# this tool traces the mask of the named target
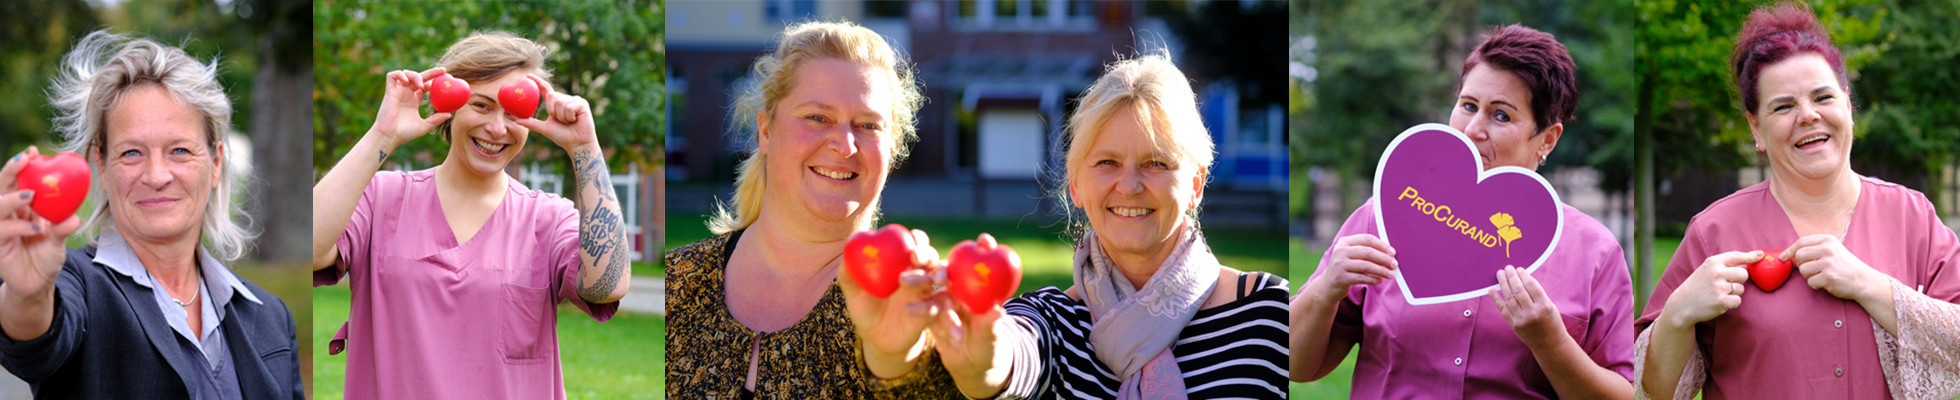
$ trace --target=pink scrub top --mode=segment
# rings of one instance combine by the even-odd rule
[[[1794,270],[1779,289],[1765,293],[1753,283],[1747,284],[1740,307],[1696,326],[1695,339],[1709,375],[1701,396],[1707,399],[1784,399],[1803,398],[1876,399],[1889,398],[1871,318],[1860,304],[1809,287],[1804,276]],[[1936,299],[1953,302],[1960,299],[1960,272],[1950,268],[1960,261],[1960,246],[1953,231],[1942,224],[1929,201],[1916,191],[1872,178],[1861,179],[1861,191],[1842,245],[1864,263]],[[1670,295],[1710,256],[1729,251],[1785,250],[1800,237],[1764,181],[1715,202],[1693,218],[1681,243],[1637,324],[1643,331],[1658,317]]]
[[[1397,281],[1388,280],[1376,285],[1352,285],[1337,311],[1330,336],[1355,341],[1360,349],[1354,368],[1351,397],[1358,399],[1534,399],[1557,398],[1552,385],[1529,351],[1488,296],[1452,302],[1417,306],[1405,302]],[[1568,332],[1595,363],[1632,381],[1634,377],[1634,307],[1630,276],[1621,247],[1607,228],[1577,209],[1561,204],[1565,222],[1558,245],[1542,266],[1532,274],[1552,299]],[[1371,200],[1352,214],[1335,237],[1365,234],[1379,235]],[[1423,251],[1416,244],[1403,244],[1396,252]],[[1327,267],[1324,256],[1319,271]]]
[[[556,304],[568,301],[600,322],[611,319],[619,303],[588,304],[577,296],[580,259],[578,215],[572,202],[556,195],[531,190],[512,179],[502,202],[474,237],[459,245],[441,210],[432,169],[413,172],[379,172],[373,177],[337,245],[340,259],[336,267],[315,272],[314,286],[333,285],[346,276],[353,296],[350,319],[330,345],[331,352],[347,351],[346,396],[351,399],[562,399],[566,397],[556,334]]]

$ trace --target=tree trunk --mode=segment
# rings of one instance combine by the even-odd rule
[[[1655,209],[1654,196],[1656,190],[1652,124],[1653,115],[1650,110],[1654,94],[1651,85],[1641,84],[1638,91],[1635,131],[1635,208],[1636,214],[1633,288],[1636,301],[1636,312],[1646,309],[1646,304],[1652,292],[1652,276]],[[1653,82],[1652,77],[1643,77],[1642,81]]]
[[[277,57],[305,53],[280,51],[274,38],[279,31],[292,26],[267,28],[267,33],[258,42],[259,61],[251,96],[254,106],[250,127],[256,173],[252,181],[247,211],[262,229],[257,248],[261,259],[274,263],[303,263],[311,257],[311,213],[296,211],[311,209],[311,191],[306,189],[312,181],[312,138],[310,126],[311,116],[312,62],[303,60],[281,60]]]

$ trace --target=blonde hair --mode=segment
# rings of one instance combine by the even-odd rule
[[[908,156],[911,144],[917,140],[915,112],[922,106],[924,99],[910,64],[876,32],[849,22],[806,22],[787,27],[774,51],[760,58],[753,67],[752,75],[759,83],[741,92],[731,115],[731,125],[737,128],[736,132],[755,132],[756,116],[772,117],[775,105],[795,88],[794,71],[804,62],[817,59],[836,59],[891,72],[894,97],[891,113],[894,119],[891,129],[896,134],[895,147],[890,153],[893,169]],[[707,225],[714,234],[722,234],[746,228],[758,219],[765,189],[764,156],[757,151],[740,163],[732,202],[720,203]],[[877,215],[878,204],[869,205],[870,215]]]
[[[89,160],[106,159],[106,115],[124,96],[141,88],[154,86],[164,89],[174,98],[191,106],[204,116],[205,137],[215,155],[231,132],[232,105],[217,78],[218,61],[200,62],[179,48],[165,45],[148,39],[134,39],[105,31],[92,32],[78,42],[62,61],[62,65],[49,90],[49,103],[55,109],[54,128],[63,138],[61,150],[85,154],[96,152]],[[231,156],[220,170],[220,177],[206,206],[201,227],[201,242],[213,257],[229,262],[238,259],[246,252],[257,233],[250,228],[250,217],[236,211],[236,201],[251,169],[242,156]],[[108,201],[95,201],[80,231],[95,245],[102,230],[114,220]],[[106,197],[106,184],[91,185],[90,196],[102,199]],[[91,180],[102,183],[103,165],[91,167]]]
[[[533,74],[548,82],[552,76],[550,70],[545,67],[544,62],[551,52],[548,48],[533,41],[500,31],[475,33],[451,45],[435,65],[444,69],[447,75],[472,83],[492,81],[514,70]],[[444,141],[451,140],[450,131],[452,119],[442,122],[436,130]]]
[[[1090,148],[1103,131],[1102,127],[1123,110],[1134,110],[1145,133],[1142,138],[1156,151],[1178,157],[1180,167],[1189,166],[1201,171],[1209,171],[1215,155],[1214,145],[1198,111],[1194,93],[1185,75],[1174,65],[1167,54],[1156,53],[1112,63],[1103,76],[1097,79],[1081,97],[1076,112],[1068,121],[1069,139],[1061,185],[1056,189],[1074,226],[1082,224],[1069,198],[1068,183],[1074,180],[1076,172],[1088,158]],[[1198,212],[1196,207],[1185,211],[1195,225]]]

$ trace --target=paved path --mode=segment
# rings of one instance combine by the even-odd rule
[[[630,292],[621,302],[621,308],[626,311],[657,314],[664,316],[665,308],[665,288],[664,279],[659,277],[649,277],[633,276],[631,283]]]

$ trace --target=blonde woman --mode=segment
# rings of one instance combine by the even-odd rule
[[[1286,397],[1287,286],[1284,278],[1260,272],[1241,272],[1221,265],[1199,229],[1198,212],[1214,153],[1210,135],[1202,125],[1188,80],[1166,56],[1151,55],[1115,63],[1090,87],[1069,123],[1070,140],[1065,157],[1064,197],[1072,206],[1077,229],[1086,221],[1088,229],[1079,235],[1074,258],[1074,286],[1066,289],[1051,287],[1022,295],[990,310],[968,310],[943,294],[935,298],[942,308],[954,310],[951,318],[913,317],[932,320],[930,340],[920,340],[901,331],[860,326],[860,330],[903,339],[937,350],[960,393],[973,398],[1238,398],[1281,399]],[[871,365],[894,362],[867,351]],[[982,235],[981,246],[996,246],[991,236]]]
[[[60,221],[49,221],[27,210],[36,193],[20,189],[14,180],[25,163],[17,155],[0,168],[0,305],[0,366],[31,385],[37,398],[251,399],[304,398],[298,363],[294,320],[282,300],[229,271],[225,264],[239,258],[254,236],[237,221],[235,168],[225,139],[230,132],[231,105],[217,80],[217,61],[200,62],[176,47],[97,31],[80,40],[66,58],[50,92],[65,150],[83,154],[90,166],[92,208]],[[65,238],[80,230],[90,243],[81,249],[63,249]]]
[[[585,99],[548,90],[547,49],[529,40],[502,33],[474,34],[452,45],[432,70],[389,72],[374,126],[314,187],[314,262],[316,287],[348,280],[353,296],[350,320],[331,341],[329,354],[348,353],[345,390],[349,398],[473,399],[494,398],[565,398],[564,379],[557,347],[555,305],[568,301],[601,322],[611,319],[627,289],[627,247],[618,204],[597,138],[591,108]],[[534,131],[567,151],[575,169],[577,202],[528,188],[504,173]],[[398,146],[434,130],[451,146],[444,161],[431,169],[409,172],[377,171]],[[421,117],[418,104],[434,78],[446,74],[470,83],[469,101],[458,111]],[[511,116],[496,99],[500,86],[529,79],[545,89],[543,120]]]
[[[894,354],[886,359],[926,360],[931,355],[911,346],[923,333],[923,324],[893,316],[915,311],[902,306],[926,297],[932,288],[921,271],[908,272],[899,291],[886,300],[842,289],[839,275],[845,242],[851,233],[872,228],[887,175],[916,138],[914,120],[922,98],[909,66],[877,33],[851,23],[803,23],[787,28],[775,49],[757,61],[752,74],[760,83],[740,98],[734,122],[755,128],[753,156],[742,162],[732,203],[708,223],[715,236],[668,252],[667,395],[691,398],[914,398],[952,388],[942,372],[929,379],[938,361],[915,363],[929,371],[907,371],[897,363],[866,365],[862,354]],[[910,340],[862,341],[864,329],[853,330],[853,321],[875,329],[910,332]],[[933,264],[937,254],[914,254],[920,267]],[[915,379],[886,381],[903,375]]]

